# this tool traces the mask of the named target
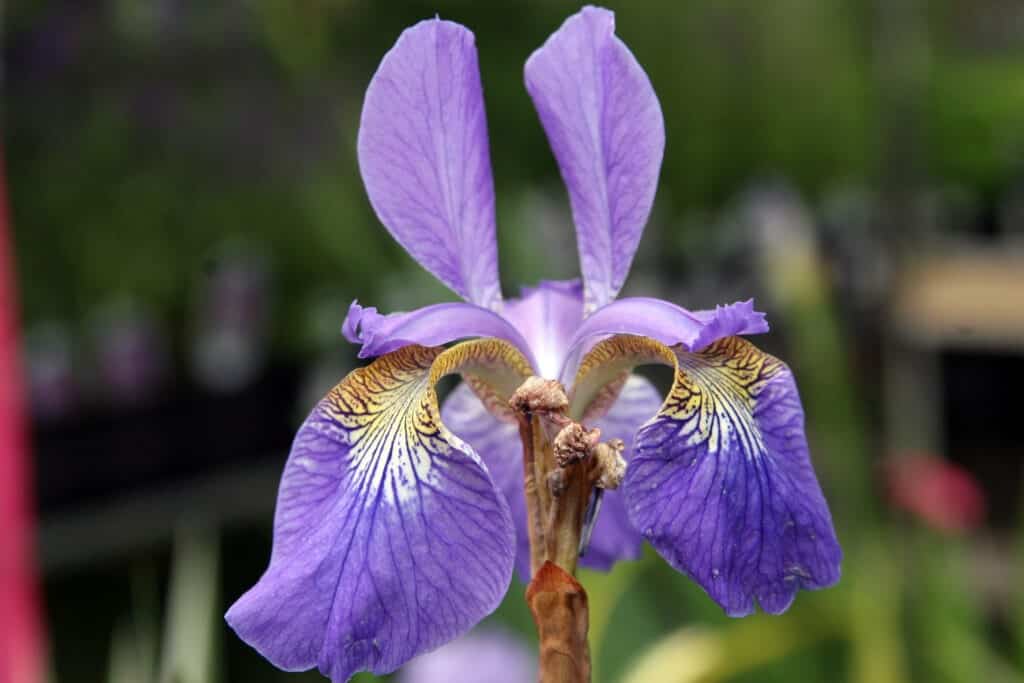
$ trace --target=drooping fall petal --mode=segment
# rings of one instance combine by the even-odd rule
[[[456,23],[436,19],[423,21],[406,30],[385,56],[368,87],[362,113],[357,145],[360,169],[373,209],[395,239],[427,270],[465,299],[486,308],[496,307],[501,300],[495,229],[495,203],[483,98],[474,37],[468,29]]]
[[[674,387],[657,416],[638,430],[623,489],[630,521],[672,566],[690,576],[733,617],[752,613],[756,601],[767,613],[785,612],[798,590],[824,588],[839,580],[841,554],[827,505],[813,471],[804,430],[802,408],[792,375],[786,365],[738,337],[721,338],[698,354],[671,348],[645,337],[618,336],[598,344],[583,361],[577,383],[586,389],[593,384],[587,377],[642,363],[664,363],[676,368]]]
[[[283,670],[304,670],[315,666],[334,681],[346,681],[355,671],[391,672],[411,658],[461,635],[496,607],[506,592],[514,560],[514,528],[507,504],[473,449],[448,431],[438,414],[434,385],[442,376],[459,371],[507,396],[530,371],[525,359],[509,345],[495,340],[467,342],[449,349],[408,346],[348,375],[313,411],[297,435],[280,484],[270,565],[258,583],[232,606],[225,617],[241,638]]]
[[[615,34],[614,13],[604,9],[587,7],[568,19],[525,64],[525,82],[553,150],[570,197],[585,288],[585,310],[589,312],[611,301],[623,285],[652,206],[664,151],[665,133],[661,108],[648,77],[626,45]]]
[[[516,423],[502,420],[491,414],[467,383],[460,383],[445,400],[442,406],[442,419],[452,432],[467,443],[479,454],[496,486],[508,504],[516,531],[516,566],[521,577],[528,579],[530,571],[530,550],[526,531],[527,515],[524,488],[524,478],[522,444]]]

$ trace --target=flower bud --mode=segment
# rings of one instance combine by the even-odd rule
[[[600,430],[595,428],[588,430],[578,423],[572,421],[560,431],[554,440],[553,451],[556,461],[560,467],[566,467],[585,458],[597,444],[600,434]]]
[[[593,450],[594,466],[593,474],[596,488],[615,489],[620,485],[624,478],[626,470],[626,462],[622,455],[624,444],[621,439],[613,439],[607,442],[598,443]]]

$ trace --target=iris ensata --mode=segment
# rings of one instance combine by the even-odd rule
[[[358,160],[368,196],[381,222],[413,258],[466,301],[383,315],[353,302],[342,331],[372,363],[351,373],[316,406],[297,434],[280,483],[270,564],[260,581],[232,606],[226,617],[239,636],[281,669],[318,669],[333,680],[342,682],[361,669],[383,673],[464,633],[499,605],[518,566],[539,631],[541,680],[587,680],[586,595],[572,577],[578,560],[601,569],[638,554],[644,538],[675,568],[697,582],[729,615],[786,611],[799,589],[825,588],[838,580],[841,554],[827,506],[810,463],[800,399],[789,367],[739,336],[767,332],[766,320],[748,301],[696,312],[653,298],[615,298],[626,278],[654,198],[664,147],[664,122],[650,79],[614,31],[613,13],[589,6],[567,20],[525,63],[525,80],[568,190],[580,256],[581,281],[544,283],[504,300],[499,284],[494,193],[480,76],[473,34],[459,24],[432,18],[407,29],[381,63],[367,90],[358,135]],[[664,401],[651,383],[631,371],[650,362],[674,368],[674,383]],[[451,373],[465,380],[439,408],[434,384]]]

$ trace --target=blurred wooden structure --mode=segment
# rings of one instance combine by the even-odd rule
[[[1019,437],[1013,437],[1015,405],[1019,405],[1019,381],[1024,372],[1024,246],[1014,246],[1010,240],[1004,247],[958,247],[911,260],[893,282],[884,335],[884,388],[886,448],[889,453],[920,451],[943,455],[964,463],[980,478],[991,499],[992,523],[1011,522],[1018,506],[1020,472],[1024,454]]]

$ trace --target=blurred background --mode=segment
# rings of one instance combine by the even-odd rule
[[[476,32],[491,136],[504,290],[579,273],[566,194],[521,78],[524,60],[579,5],[545,0],[508,3],[341,0],[8,0],[3,7],[3,151],[13,267],[18,329],[9,324],[4,354],[19,343],[26,426],[1,445],[8,565],[24,533],[37,569],[46,670],[21,682],[315,681],[319,674],[280,674],[227,630],[220,615],[266,568],[276,486],[292,434],[313,403],[357,363],[339,328],[351,299],[398,311],[453,297],[399,249],[373,215],[359,179],[354,150],[359,111],[368,78],[404,27],[437,13]],[[667,145],[658,196],[625,293],[660,296],[695,309],[753,296],[774,330],[756,342],[791,363],[801,384],[815,462],[846,552],[843,581],[830,591],[801,594],[786,616],[730,620],[694,585],[651,553],[608,574],[582,573],[591,601],[596,681],[1024,681],[1024,432],[1018,431],[1024,370],[1024,4],[1016,0],[614,1],[619,33],[651,76],[666,118]],[[399,681],[531,680],[534,635],[517,578],[503,606],[471,636],[393,676]],[[32,620],[2,609],[9,662],[32,659]],[[22,570],[7,591],[30,615],[32,574]],[[18,375],[7,375],[9,406],[17,416]]]

